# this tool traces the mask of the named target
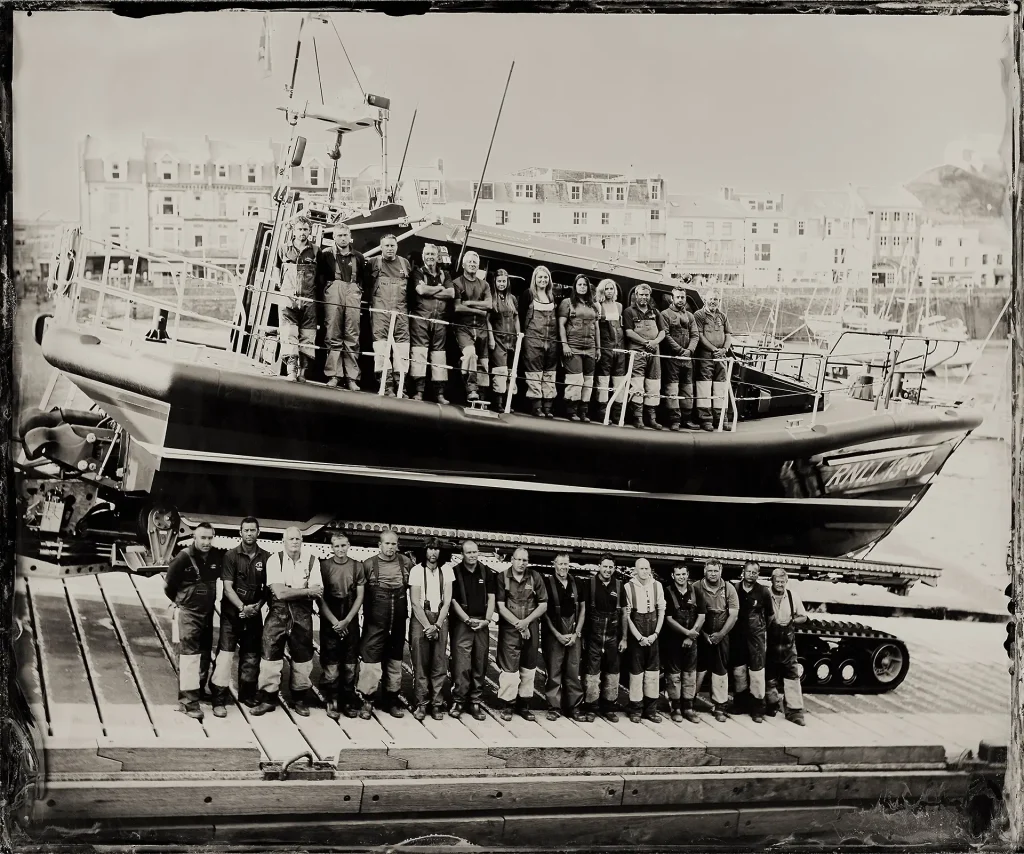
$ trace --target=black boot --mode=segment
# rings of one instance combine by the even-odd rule
[[[613,403],[609,415],[609,424],[615,426],[619,426],[620,419],[622,414],[622,403]],[[601,420],[603,423],[603,414]]]
[[[433,381],[434,393],[436,402],[444,405],[448,404],[448,401],[444,394],[445,381]]]
[[[533,416],[542,417],[544,416],[543,407],[543,403],[541,399],[537,398],[530,398],[531,413]]]
[[[680,702],[680,709],[684,719],[692,723],[699,723],[700,720],[696,712],[693,707],[693,700],[684,698]]]
[[[260,716],[275,711],[278,705],[279,697],[276,692],[273,693],[262,691],[258,694],[259,703],[251,710],[252,715]]]
[[[301,353],[297,358],[297,375],[296,380],[299,382],[306,382],[306,373],[310,359]]]
[[[466,395],[466,400],[471,403],[480,399],[480,397],[475,379],[471,380],[467,377],[465,379]]]
[[[534,713],[529,709],[529,699],[522,697],[516,699],[515,709],[516,713],[526,720],[532,722],[536,720]]]
[[[670,714],[673,721],[678,723],[683,721],[683,716],[680,704],[680,700],[670,700]]]
[[[570,401],[566,403],[569,416],[569,420],[575,422],[581,422],[581,416],[580,412],[582,407],[581,403],[577,401]]]
[[[645,427],[642,415],[642,406],[638,403],[629,403],[629,413],[627,417],[635,428],[642,429]]]
[[[551,419],[555,418],[553,411],[554,399],[544,399],[542,402],[542,408],[545,417]]]
[[[389,713],[392,717],[399,718],[403,717],[404,713],[398,692],[385,692],[383,700],[383,706]]]
[[[426,379],[422,377],[418,377],[412,379],[413,393],[411,398],[415,400],[423,400],[426,383]]]
[[[656,413],[656,408],[652,406],[643,406],[643,415],[646,426],[659,431],[663,429],[662,425],[658,423],[655,413]]]
[[[766,709],[765,698],[760,698],[750,697],[750,714],[754,723],[759,723],[763,722],[764,716]]]
[[[287,378],[291,381],[298,381],[298,356],[287,356],[285,358],[286,372]]]
[[[668,429],[672,432],[679,432],[681,428],[680,425],[681,421],[680,412],[677,410],[668,409],[667,419]]]

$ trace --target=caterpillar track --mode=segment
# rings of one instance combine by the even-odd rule
[[[884,693],[895,689],[904,681],[909,671],[910,657],[905,643],[894,635],[858,623],[812,619],[795,630],[798,656],[803,669],[801,680],[803,691],[818,693]]]

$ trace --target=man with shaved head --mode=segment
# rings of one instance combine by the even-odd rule
[[[629,665],[629,698],[628,713],[631,722],[640,723],[643,717],[655,723],[662,721],[656,709],[660,693],[660,679],[659,634],[663,625],[666,608],[663,586],[653,577],[651,565],[647,559],[641,558],[636,561],[632,579],[625,585],[626,601],[623,613],[623,627],[627,640],[627,653]]]
[[[462,543],[462,559],[454,568],[453,596],[450,607],[455,616],[451,627],[452,674],[453,678],[451,717],[459,718],[465,707],[476,720],[485,720],[486,716],[481,707],[488,657],[490,624],[495,611],[497,588],[495,574],[479,562],[479,549],[475,542],[467,540]]]
[[[696,363],[696,404],[702,429],[709,431],[715,430],[726,404],[727,386],[729,379],[726,374],[726,361],[732,342],[731,331],[727,315],[721,309],[721,291],[713,289],[706,295],[706,304],[693,315],[698,333],[698,342],[694,356]],[[723,429],[731,430],[731,422],[726,417]]]
[[[807,622],[808,617],[800,599],[787,589],[788,575],[783,568],[773,570],[771,586],[772,616],[768,629],[767,669],[767,715],[773,717],[780,707],[779,687],[783,688],[786,719],[800,726],[805,725],[802,691],[800,682],[801,670],[796,647],[795,626]]]
[[[323,596],[323,583],[318,559],[312,551],[303,548],[302,532],[296,527],[288,527],[283,534],[284,549],[268,558],[266,569],[266,583],[271,593],[270,612],[264,626],[258,688],[259,703],[251,712],[258,716],[274,711],[278,705],[284,650],[287,643],[291,658],[291,707],[298,715],[307,716],[313,658],[313,602]]]
[[[487,316],[493,307],[490,289],[485,278],[480,277],[480,256],[470,249],[462,258],[463,273],[453,281],[455,313],[457,325],[455,332],[461,355],[461,370],[465,382],[467,401],[479,400],[479,387],[488,388],[490,383],[488,370],[487,329]]]

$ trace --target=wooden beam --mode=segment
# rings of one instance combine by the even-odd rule
[[[623,806],[644,806],[684,804],[733,805],[739,803],[836,801],[838,776],[805,771],[795,771],[791,773],[767,774],[756,772],[709,774],[640,775],[625,778]]]
[[[735,837],[739,813],[734,809],[614,813],[600,812],[581,814],[561,813],[506,815],[502,842],[506,845],[549,847],[565,845],[576,847],[613,844],[620,846],[684,844],[712,839],[729,839]]]
[[[221,844],[285,844],[292,846],[300,844],[337,846],[342,839],[345,846],[366,846],[395,845],[405,842],[412,845],[421,840],[423,844],[456,843],[464,839],[474,845],[495,846],[501,843],[504,824],[502,816],[474,817],[451,816],[442,818],[422,815],[412,819],[375,816],[371,818],[360,818],[336,820],[272,821],[253,823],[216,821],[216,839]],[[439,837],[452,837],[448,841]]]

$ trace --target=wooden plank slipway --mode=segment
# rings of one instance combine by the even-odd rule
[[[285,664],[283,708],[259,718],[233,703],[223,721],[213,717],[208,704],[202,724],[178,712],[176,661],[170,616],[160,581],[112,574],[63,580],[36,578],[18,582],[16,608],[22,626],[17,645],[21,684],[40,725],[46,751],[47,797],[34,805],[36,823],[66,828],[100,822],[99,840],[125,822],[157,826],[162,822],[194,821],[196,838],[242,841],[294,836],[297,821],[355,839],[400,841],[417,835],[414,826],[455,833],[474,841],[519,844],[596,842],[611,839],[635,843],[769,836],[787,827],[828,828],[854,808],[891,796],[935,800],[964,797],[972,772],[953,764],[982,738],[998,741],[1007,717],[990,709],[1006,702],[998,696],[971,702],[976,686],[996,684],[988,669],[1003,669],[1002,661],[976,662],[977,675],[967,690],[948,682],[942,689],[958,696],[959,712],[900,712],[903,695],[920,703],[932,687],[914,681],[941,666],[942,656],[915,642],[910,679],[896,691],[876,698],[808,696],[806,728],[777,716],[757,725],[747,716],[720,723],[703,714],[700,723],[605,721],[544,720],[543,671],[539,672],[533,705],[539,721],[501,721],[494,700],[497,667],[489,661],[484,720],[395,718],[376,710],[372,719],[330,720],[319,706],[305,719],[292,710]],[[261,761],[284,761],[303,753],[335,764],[334,780],[263,780]]]

